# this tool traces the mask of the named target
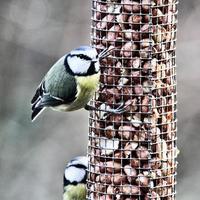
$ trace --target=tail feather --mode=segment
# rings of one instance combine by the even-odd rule
[[[31,117],[32,123],[35,119],[36,121],[36,119],[45,108],[35,108],[32,113]]]
[[[32,110],[33,111],[38,105],[39,103],[40,105],[41,97],[37,97],[39,98],[32,104],[31,103],[32,107],[31,106]]]
[[[31,101],[32,109],[32,113],[31,118],[33,122],[36,118],[37,118],[44,108],[42,107],[44,106],[40,106],[41,102],[41,96],[43,92],[42,91],[42,84],[40,84],[40,85],[36,91],[36,92]]]
[[[31,101],[31,104],[35,104],[36,101],[38,101],[38,99],[41,95],[42,93],[41,89],[42,90],[41,86],[39,86],[36,91],[36,92]]]
[[[37,89],[35,94],[31,101],[32,109],[32,114],[31,118],[33,122],[42,111],[45,107],[52,107],[60,105],[64,103],[64,100],[58,97],[53,96],[48,92],[45,91],[44,82],[42,82]]]

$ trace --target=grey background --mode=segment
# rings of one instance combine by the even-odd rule
[[[74,156],[86,153],[88,123],[87,112],[81,111],[66,114],[54,112],[50,110],[44,112],[38,120],[34,123],[30,123],[30,107],[29,102],[39,82],[52,63],[69,50],[82,44],[89,44],[90,32],[90,0],[58,0],[54,1],[46,0],[1,0],[0,3],[0,200],[7,200],[13,199],[18,200],[53,200],[62,198],[62,184],[63,170],[66,162]],[[199,131],[200,119],[200,108],[199,104],[200,92],[200,71],[199,67],[200,45],[200,28],[199,24],[200,16],[200,0],[181,0],[179,8],[179,24],[177,54],[178,73],[179,109],[179,130],[178,134],[179,138],[178,142],[181,153],[179,157],[178,182],[178,200],[192,200],[199,199],[200,180],[200,172],[199,168],[200,162],[200,135]]]

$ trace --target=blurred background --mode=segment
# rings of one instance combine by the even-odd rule
[[[54,112],[50,110],[43,113],[34,124],[30,122],[30,100],[38,84],[51,65],[61,56],[73,48],[83,44],[89,44],[90,38],[90,0],[86,1],[80,0],[58,0],[54,1],[46,0],[1,0],[0,3],[0,200],[7,200],[13,199],[18,200],[53,200],[62,198],[62,184],[63,172],[66,161],[77,155],[82,155],[86,153],[88,125],[88,113],[83,111],[79,111],[67,114]],[[200,88],[199,84],[200,80],[199,58],[200,52],[200,28],[199,24],[200,14],[200,4],[199,0],[181,0],[179,7],[179,24],[177,54],[178,73],[179,107],[179,130],[178,134],[179,138],[178,142],[181,153],[179,157],[178,184],[177,200],[199,199],[200,159],[200,133],[199,129],[200,119],[200,109],[199,105],[200,93]]]

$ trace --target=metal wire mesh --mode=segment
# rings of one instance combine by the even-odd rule
[[[92,44],[99,52],[106,48],[115,48],[110,56],[104,59],[101,64],[101,73],[99,90],[91,102],[92,105],[101,110],[105,110],[108,108],[116,108],[123,102],[126,107],[126,112],[122,114],[111,114],[101,111],[94,111],[90,112],[89,121],[89,137],[88,150],[89,162],[87,188],[88,192],[87,199],[102,200],[120,199],[125,200],[154,200],[158,199],[167,200],[175,199],[176,171],[177,163],[176,159],[177,155],[176,136],[177,128],[176,109],[176,68],[175,57],[177,22],[177,7],[178,1],[173,0],[92,0],[92,32],[91,36]]]

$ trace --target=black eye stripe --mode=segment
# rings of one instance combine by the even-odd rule
[[[68,167],[75,167],[81,169],[86,169],[88,168],[84,165],[80,164],[73,164]]]
[[[88,60],[86,61],[91,61],[92,60],[89,56],[82,54],[70,54],[70,57],[75,57],[75,56],[80,58],[81,59]]]

